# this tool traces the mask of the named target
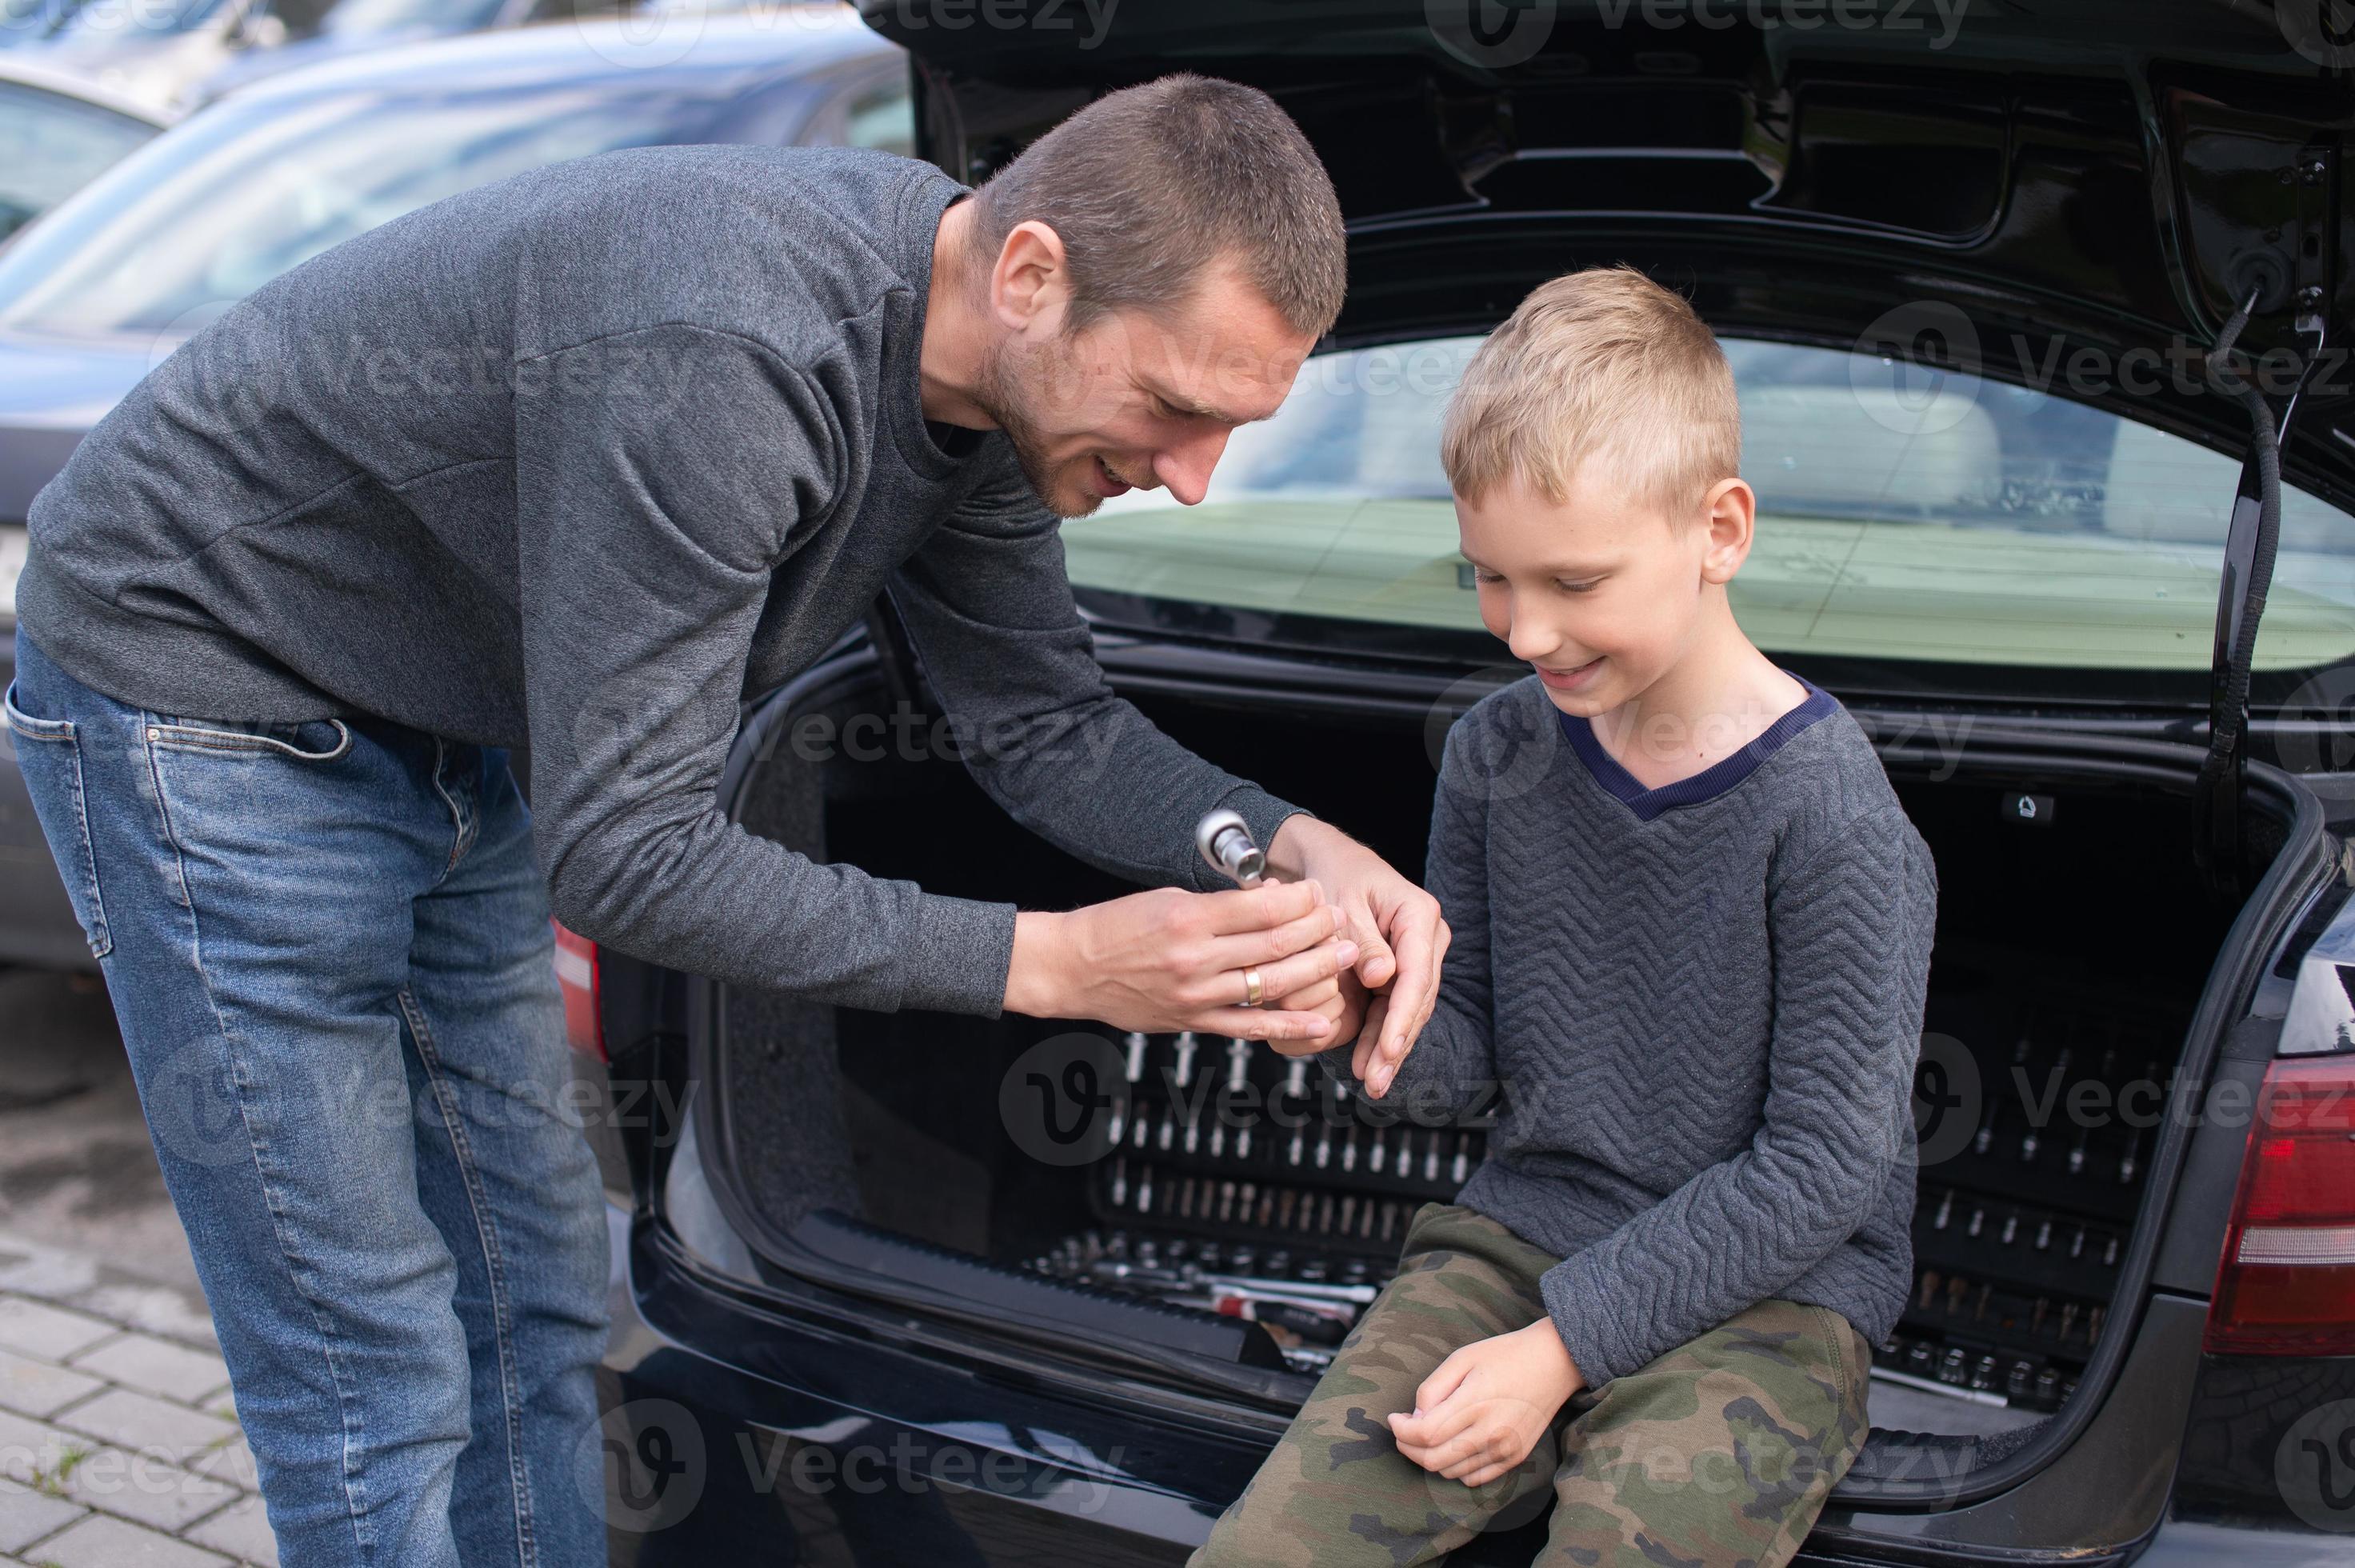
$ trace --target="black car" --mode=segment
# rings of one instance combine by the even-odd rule
[[[1348,309],[1277,420],[1238,432],[1203,506],[1139,494],[1062,530],[1074,587],[1112,682],[1186,743],[1419,867],[1441,735],[1477,696],[1528,673],[1481,631],[1435,453],[1439,410],[1470,346],[1540,280],[1580,265],[1629,261],[1690,294],[1734,363],[1762,521],[1735,607],[1754,641],[1849,704],[1938,860],[1944,891],[1918,1090],[1917,1295],[1875,1360],[1872,1435],[1806,1542],[1805,1563],[2322,1563],[2355,1558],[2355,406],[2349,401],[2350,49],[2294,9],[2215,3],[1451,5],[1448,0],[1129,0],[1091,48],[1045,4],[947,28],[928,9],[874,0],[868,20],[912,50],[922,155],[976,180],[1091,94],[1182,67],[1258,83],[1288,107],[1329,164],[1351,227]],[[1407,1126],[1263,1048],[1197,1037],[1122,1039],[1081,1022],[841,1010],[653,968],[566,936],[559,953],[612,1199],[616,1317],[602,1436],[615,1562],[1178,1563],[1247,1482],[1391,1264],[1414,1207],[1451,1196],[1484,1152],[1481,1123]],[[1010,822],[927,735],[931,699],[886,593],[858,632],[789,686],[749,700],[722,804],[751,833],[939,891],[1059,908],[1124,890]],[[1453,1560],[1526,1563],[1542,1518],[1508,1520]]]

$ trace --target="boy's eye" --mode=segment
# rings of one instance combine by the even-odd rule
[[[1601,579],[1593,579],[1575,582],[1563,580],[1556,580],[1559,586],[1568,592],[1576,593],[1585,593],[1599,586]]]
[[[1476,581],[1487,583],[1501,582],[1504,575],[1481,569],[1475,569],[1473,575]]]

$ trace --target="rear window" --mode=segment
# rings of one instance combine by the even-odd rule
[[[1744,422],[1743,474],[1761,499],[1756,544],[1732,592],[1740,623],[1764,650],[1868,684],[2197,699],[2205,690],[2222,550],[2239,460],[2099,410],[2009,384],[1955,376],[1923,384],[1914,368],[1839,350],[1729,338]],[[1500,659],[1503,647],[1483,630],[1437,453],[1444,404],[1479,338],[1465,336],[1338,352],[1312,358],[1276,418],[1236,431],[1200,507],[1180,507],[1162,491],[1131,492],[1062,529],[1074,588],[1100,621],[1315,646]],[[2355,517],[2310,496],[2286,490],[2279,557],[2256,656],[2261,697],[2355,652]]]

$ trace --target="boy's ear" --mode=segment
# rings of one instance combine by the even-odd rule
[[[1705,581],[1722,586],[1735,576],[1746,559],[1753,536],[1756,502],[1754,493],[1743,480],[1731,477],[1711,486],[1702,502],[1703,524],[1707,531],[1701,571]]]

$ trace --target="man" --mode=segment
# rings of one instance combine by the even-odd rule
[[[10,727],[37,812],[112,994],[165,1174],[214,1309],[284,1563],[602,1562],[591,1370],[602,1348],[605,1249],[597,1184],[580,1137],[546,1112],[563,1072],[546,915],[623,952],[848,1006],[1033,1014],[1315,1042],[1349,1039],[1370,986],[1390,993],[1380,1058],[1392,1068],[1430,1008],[1445,937],[1433,901],[1342,834],[1185,752],[1106,689],[1064,576],[1056,522],[1133,485],[1198,501],[1232,427],[1271,415],[1341,303],[1342,229],[1331,187],[1297,128],[1261,93],[1175,77],[1103,99],[1049,133],[974,197],[930,166],[874,154],[709,147],[630,150],[542,169],[411,213],[285,274],[190,341],[101,423],[33,507]],[[1018,912],[812,862],[730,824],[714,797],[744,695],[778,685],[826,649],[880,589],[890,592],[985,787],[1050,840],[1140,880],[1187,883],[1073,912]],[[1192,824],[1219,805],[1241,811],[1292,887],[1220,892],[1190,848]],[[534,798],[527,820],[501,749],[527,742]],[[200,1125],[184,1108],[199,1090],[223,1115]]]

